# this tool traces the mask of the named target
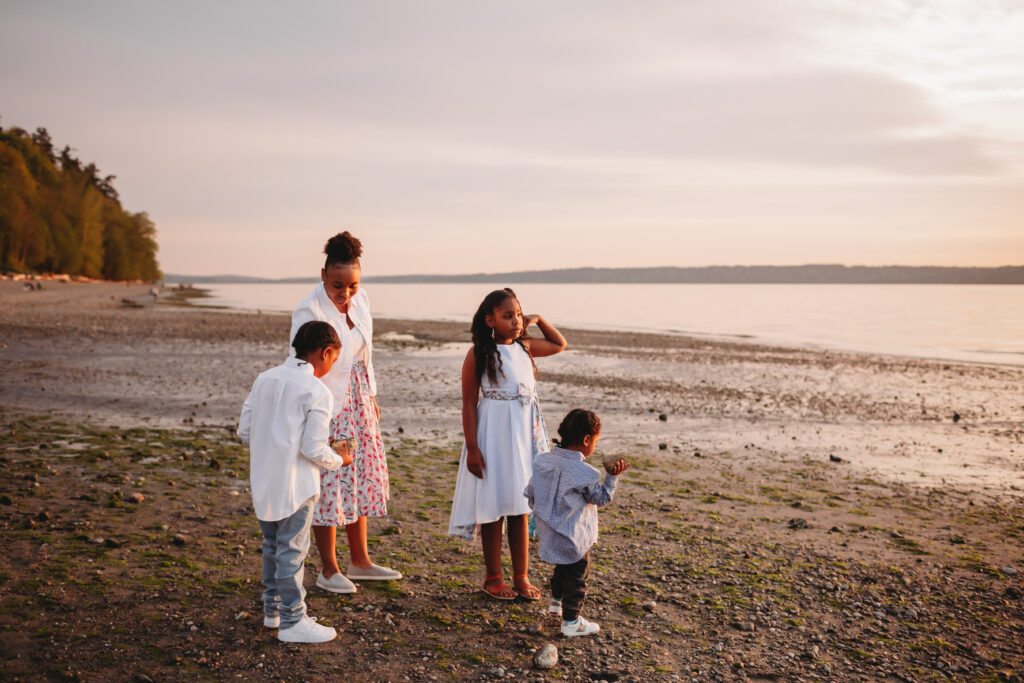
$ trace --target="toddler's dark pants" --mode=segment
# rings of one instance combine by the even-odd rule
[[[590,559],[589,550],[582,559],[572,564],[564,565],[556,565],[553,574],[550,584],[551,593],[553,598],[562,602],[562,619],[566,621],[573,621],[577,619],[582,608],[586,596],[587,586],[587,578],[589,574]]]

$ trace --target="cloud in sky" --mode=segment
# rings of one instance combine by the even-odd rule
[[[164,270],[195,273],[228,272],[289,276],[316,272],[322,242],[338,228],[350,228],[368,244],[367,265],[374,273],[453,272],[570,266],[825,262],[991,264],[1024,261],[1024,78],[1024,7],[1007,2],[804,1],[482,3],[436,2],[315,3],[292,7],[269,3],[6,3],[0,14],[0,81],[4,126],[43,127],[112,174],[129,209],[147,209],[157,222]]]

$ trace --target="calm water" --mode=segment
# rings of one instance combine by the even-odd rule
[[[932,358],[1024,365],[1024,286],[894,285],[815,285],[531,284],[515,286],[525,313],[541,313],[557,325],[583,328],[666,332],[749,339],[753,341]],[[375,316],[392,318],[469,321],[477,305],[492,286],[477,284],[366,284]],[[313,288],[313,284],[212,284],[200,286],[214,294],[208,303],[242,309],[289,312]]]

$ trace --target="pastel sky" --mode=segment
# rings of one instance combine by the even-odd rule
[[[365,242],[364,274],[487,272],[577,266],[621,267],[804,263],[978,265],[1024,264],[1024,0],[824,0],[606,1],[375,0],[371,2],[177,2],[0,0],[0,126],[47,127],[56,142],[112,174],[127,210],[148,212],[156,223],[164,272],[288,277],[318,274],[325,238],[347,228]]]

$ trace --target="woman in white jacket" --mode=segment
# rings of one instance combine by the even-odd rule
[[[359,258],[362,252],[361,242],[346,231],[333,236],[324,247],[326,258],[319,285],[295,308],[292,317],[292,336],[305,321],[320,320],[332,324],[342,342],[341,354],[330,372],[321,379],[333,393],[336,413],[331,422],[331,440],[355,438],[354,463],[335,471],[321,470],[321,492],[315,508],[312,528],[323,567],[315,582],[320,588],[337,593],[352,593],[357,589],[350,580],[391,580],[403,578],[399,572],[372,563],[368,553],[367,536],[367,516],[386,516],[390,496],[388,468],[379,425],[380,410],[375,398],[376,388],[372,362],[372,321],[367,295],[359,288],[361,272]],[[336,526],[346,527],[350,558],[346,577],[340,570],[336,555]]]

